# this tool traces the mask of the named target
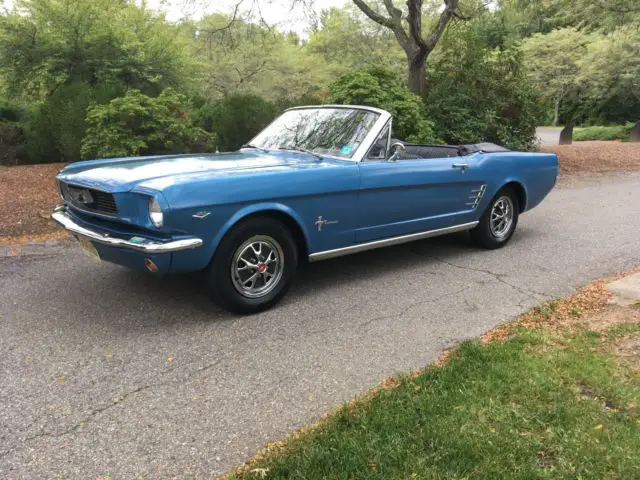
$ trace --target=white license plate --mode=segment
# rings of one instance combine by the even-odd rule
[[[79,241],[80,245],[88,256],[98,259],[100,259],[100,256],[98,252],[91,242],[87,239],[80,236]]]

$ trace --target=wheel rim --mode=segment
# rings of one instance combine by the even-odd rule
[[[509,233],[513,224],[514,216],[514,204],[511,198],[507,196],[500,196],[494,203],[491,210],[490,227],[492,235],[498,239],[504,239]]]
[[[231,265],[231,276],[235,289],[242,295],[249,298],[256,298],[265,296],[274,289],[282,277],[284,262],[284,256],[282,248],[276,240],[268,236],[258,235],[248,239],[236,250]]]

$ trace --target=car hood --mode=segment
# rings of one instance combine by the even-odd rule
[[[84,186],[114,192],[130,191],[136,186],[160,190],[177,182],[182,182],[190,178],[215,175],[226,175],[249,174],[276,170],[312,168],[322,165],[323,161],[312,155],[295,152],[267,152],[253,150],[219,154],[137,157],[77,162],[66,166],[58,175],[59,180]]]

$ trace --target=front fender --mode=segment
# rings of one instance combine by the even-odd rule
[[[297,212],[288,206],[277,202],[264,202],[260,203],[248,205],[235,212],[218,230],[208,246],[208,250],[211,254],[210,258],[212,258],[223,237],[240,221],[245,218],[252,215],[262,213],[277,212],[286,215],[295,221],[303,235],[304,239],[309,251],[312,251],[311,238],[303,220]]]

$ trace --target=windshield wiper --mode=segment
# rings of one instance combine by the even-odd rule
[[[264,148],[251,144],[245,144],[241,145],[241,148],[250,148],[257,149],[263,152],[268,153],[268,150]]]
[[[310,150],[303,147],[295,146],[279,146],[278,149],[281,150],[297,151],[306,153],[314,156],[322,160],[323,158],[322,156]]]

